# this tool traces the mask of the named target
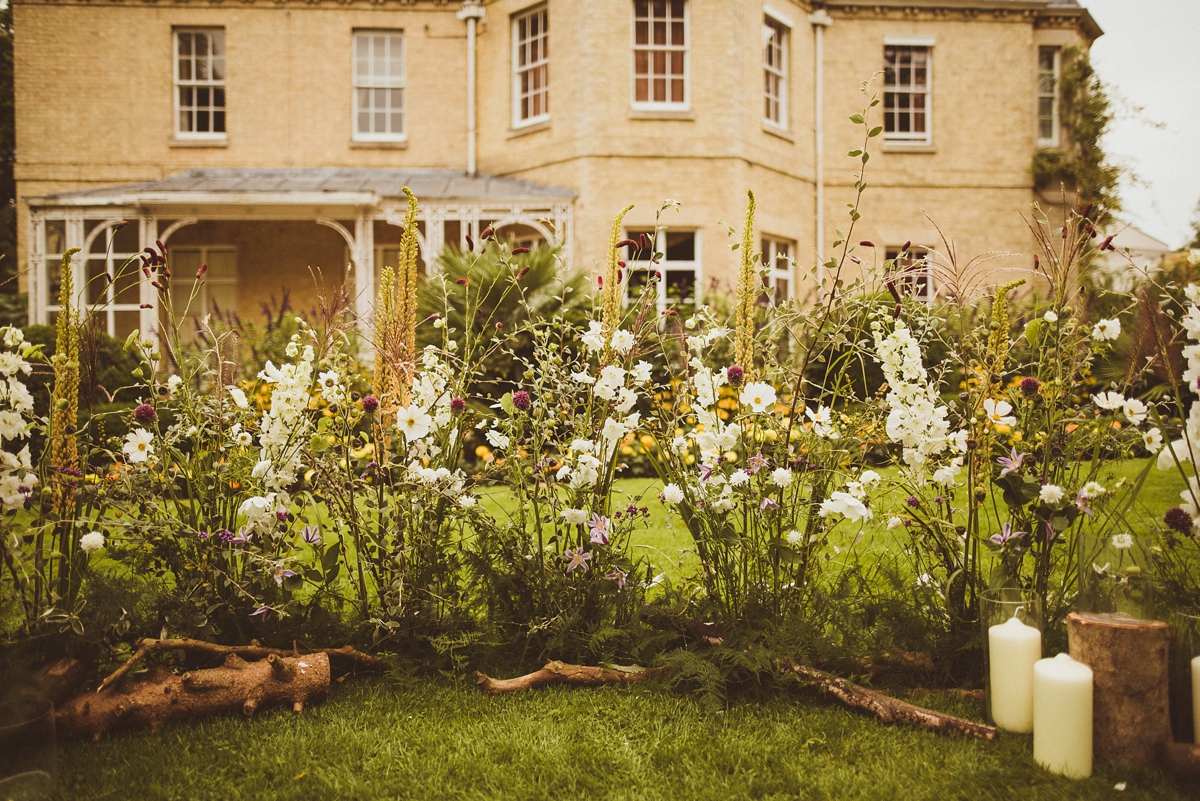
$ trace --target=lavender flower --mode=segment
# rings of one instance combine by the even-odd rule
[[[760,505],[760,509],[764,510],[769,509],[778,509],[780,508],[779,504],[772,498],[768,497],[763,499],[762,503]]]
[[[595,544],[606,545],[609,543],[610,529],[609,531],[610,522],[608,518],[594,513],[587,524],[591,532],[590,541]]]
[[[465,400],[460,397],[453,397],[450,402],[450,408],[451,412],[457,414],[461,413],[465,410],[466,406]]]
[[[1013,531],[1011,523],[1003,523],[1001,532],[990,537],[990,541],[1002,547],[1006,546],[1010,541],[1025,537],[1028,532],[1020,531]]]
[[[235,538],[234,533],[227,529],[223,530],[217,535],[221,542],[228,544],[233,542]]]
[[[612,572],[606,574],[605,578],[616,581],[619,589],[622,589],[626,586],[627,574],[619,569],[614,568]]]
[[[587,563],[592,559],[592,554],[588,552],[566,550],[562,556],[570,561],[565,571],[569,573],[578,568],[582,567],[586,572],[589,568]]]
[[[907,506],[913,509],[919,509],[921,505],[920,500],[915,496],[909,496],[906,501]]]
[[[322,543],[322,538],[319,532],[319,527],[306,525],[302,530],[302,540],[310,545],[317,546]]]
[[[289,578],[296,575],[296,573],[280,564],[275,564],[273,571],[273,577],[277,585],[282,585],[285,578]]]
[[[1003,468],[998,476],[1002,478],[1010,473],[1018,471],[1023,465],[1025,454],[1018,453],[1017,449],[1013,445],[1009,457],[1002,457],[996,460]]]

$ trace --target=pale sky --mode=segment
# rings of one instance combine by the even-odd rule
[[[1143,184],[1122,183],[1120,192],[1125,209],[1121,217],[1174,248],[1183,246],[1190,238],[1191,224],[1200,195],[1200,0],[1079,0],[1106,33],[1092,46],[1092,62],[1101,78],[1109,85],[1117,114],[1103,143],[1111,158],[1132,168]],[[1134,112],[1130,106],[1142,106],[1142,112]]]

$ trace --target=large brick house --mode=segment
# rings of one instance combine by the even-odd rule
[[[758,194],[760,242],[778,293],[787,294],[843,225],[856,165],[846,156],[862,135],[846,118],[864,104],[858,86],[874,74],[882,103],[873,111],[886,130],[875,144],[860,235],[886,247],[902,242],[936,244],[935,220],[965,254],[1002,250],[1028,254],[1033,242],[1020,216],[1035,198],[1030,166],[1036,148],[1060,145],[1056,82],[1064,47],[1089,45],[1101,32],[1085,9],[1070,0],[490,0],[14,0],[19,245],[26,258],[31,322],[53,319],[59,255],[70,246],[86,251],[77,286],[114,335],[155,328],[159,310],[139,308],[155,293],[135,276],[112,283],[101,279],[127,254],[163,239],[181,268],[204,261],[211,265],[199,312],[218,306],[253,314],[262,299],[286,286],[299,309],[314,301],[309,266],[353,285],[360,314],[369,315],[379,264],[394,259],[406,183],[422,198],[422,259],[490,225],[519,240],[556,240],[578,267],[600,261],[610,218],[629,202],[628,231],[648,230],[665,197],[682,203],[666,217],[664,302],[693,299],[711,280],[730,280],[735,263],[722,222],[739,225],[747,188]]]

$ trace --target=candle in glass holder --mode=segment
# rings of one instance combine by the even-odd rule
[[[989,627],[989,669],[992,717],[997,726],[1010,732],[1027,733],[1033,730],[1034,714],[1033,689],[1033,666],[1041,657],[1041,633],[1037,628],[1025,624],[1015,614],[1008,621]]]
[[[1034,735],[1033,754],[1035,762],[1053,772],[1072,778],[1086,778],[1091,775],[1093,754],[1093,672],[1088,666],[1073,659],[1065,652],[1053,658],[1039,660],[1034,666],[1033,694],[1034,698]]]
[[[1191,672],[1194,728],[1194,741],[1200,744],[1200,655],[1191,660]]]

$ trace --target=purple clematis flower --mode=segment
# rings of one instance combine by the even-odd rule
[[[296,573],[281,564],[275,564],[273,571],[273,577],[277,585],[282,585],[285,578],[289,578],[296,575]]]
[[[1090,517],[1094,517],[1094,512],[1087,504],[1087,499],[1080,493],[1074,501],[1075,506],[1083,513]]]
[[[612,572],[606,575],[605,578],[616,581],[619,589],[623,589],[626,586],[627,574],[619,569],[614,568]]]
[[[251,542],[253,532],[248,531],[244,528],[238,530],[237,534],[228,541],[235,544],[247,544]]]
[[[1018,453],[1014,445],[1008,458],[1002,457],[996,460],[1003,468],[998,477],[1003,477],[1020,469],[1023,465],[1025,454]]]
[[[250,616],[262,616],[264,621],[268,620],[272,611],[271,607],[267,605],[262,605],[250,614]]]
[[[767,466],[767,460],[759,453],[749,459],[745,471],[752,476],[756,474],[758,471]]]
[[[766,496],[763,500],[759,508],[763,510],[770,509],[779,509],[780,507],[778,503],[772,498]]]
[[[708,465],[700,464],[700,480],[702,483],[707,481],[710,477],[714,470],[714,467]]]
[[[593,514],[587,525],[591,531],[590,541],[595,544],[606,545],[609,543],[609,532],[610,520],[605,516],[594,513]]]
[[[565,571],[569,573],[577,568],[582,567],[586,572],[589,568],[587,563],[592,559],[592,554],[581,550],[577,551],[566,550],[562,556],[570,561]]]
[[[302,537],[305,542],[311,545],[320,545],[322,542],[322,538],[319,532],[319,527],[306,525],[302,530]]]
[[[1001,546],[1005,546],[1012,540],[1018,539],[1026,536],[1028,532],[1019,531],[1013,532],[1011,523],[1003,523],[1001,533],[995,534],[990,537],[990,541]]]

